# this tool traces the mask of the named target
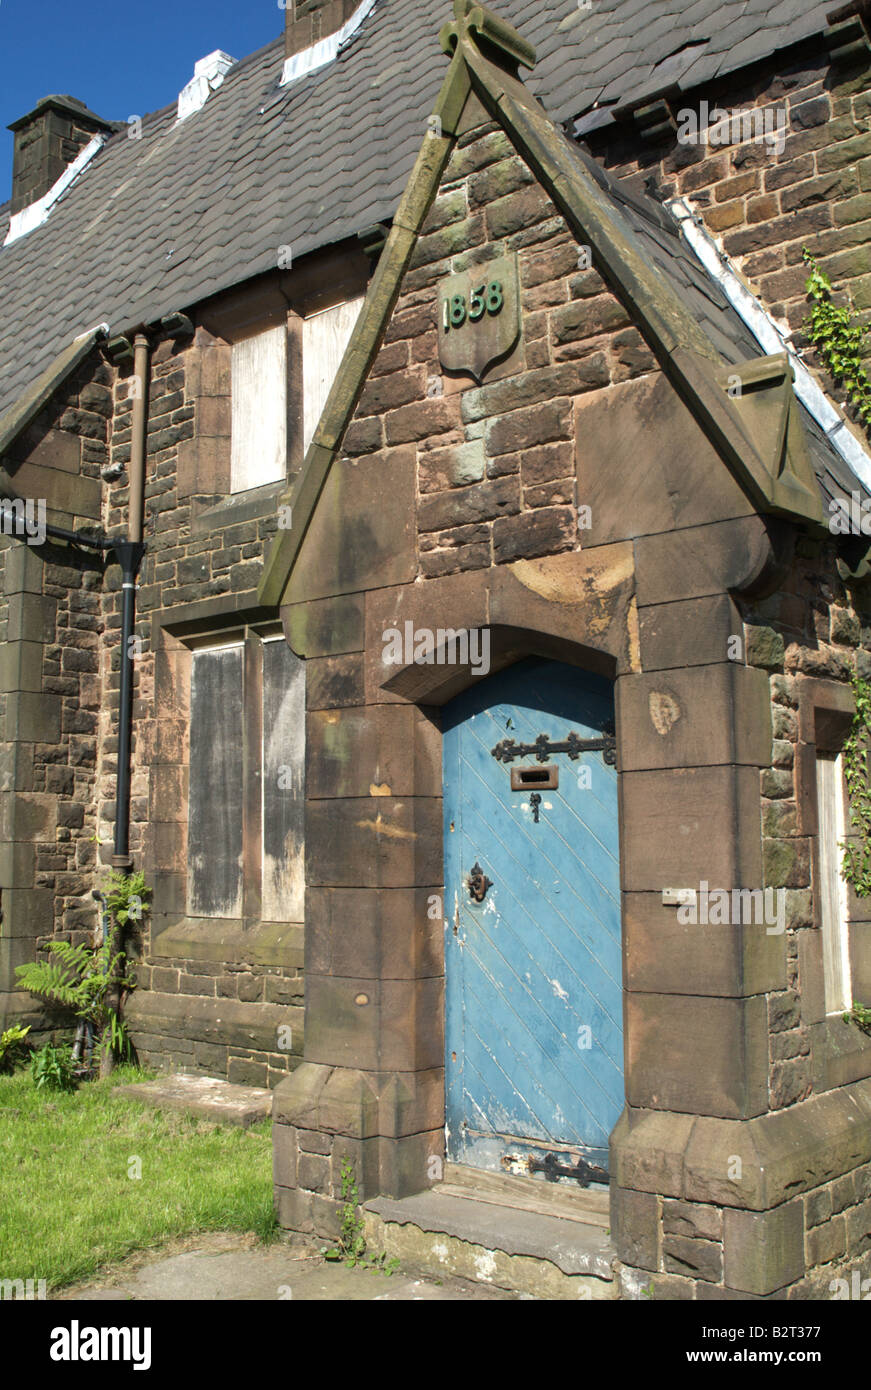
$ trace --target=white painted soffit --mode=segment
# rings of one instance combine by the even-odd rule
[[[871,457],[805,365],[785,333],[733,268],[730,258],[720,249],[687,198],[676,198],[665,204],[680,224],[682,235],[711,276],[719,283],[729,300],[767,355],[786,351],[794,373],[794,387],[797,397],[821,427],[834,448],[849,465],[862,484],[871,492]]]
[[[194,75],[178,95],[177,122],[182,121],[195,112],[203,107],[211,92],[221,85],[227,72],[237,61],[223,50],[216,50],[195,62]]]
[[[279,86],[285,86],[335,60],[338,54],[360,27],[374,7],[376,0],[362,0],[362,2],[341,28],[336,32],[322,39],[317,43],[285,60]]]
[[[106,142],[107,136],[98,133],[81,151],[74,161],[68,166],[49,191],[40,198],[11,217],[7,234],[3,246],[9,245],[46,222],[55,203],[77,178]]]

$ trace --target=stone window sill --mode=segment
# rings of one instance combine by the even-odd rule
[[[239,964],[252,961],[257,965],[296,968],[303,966],[303,923],[259,922],[245,924],[241,919],[181,917],[169,922],[152,936],[150,955],[180,959],[205,960],[226,964]]]
[[[814,1089],[819,1092],[831,1090],[871,1076],[871,1039],[864,1034],[853,1024],[845,1024],[839,1015],[831,1015],[823,1021],[810,1024],[808,1029],[813,1059],[813,1073]]]
[[[231,495],[191,515],[191,535],[195,536],[249,521],[260,520],[276,512],[277,499],[287,489],[287,480],[283,479],[261,487]]]

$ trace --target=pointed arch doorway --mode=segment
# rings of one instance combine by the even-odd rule
[[[604,677],[553,661],[531,658],[474,683],[442,710],[446,917],[446,1148],[449,1161],[491,1170],[570,1180],[561,1170],[594,1167],[593,1181],[606,1181],[609,1135],[624,1106],[618,803],[613,731],[613,686]]]

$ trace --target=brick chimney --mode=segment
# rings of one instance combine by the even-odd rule
[[[101,119],[81,102],[67,95],[50,95],[43,98],[30,113],[13,122],[8,128],[15,136],[14,148],[11,210],[13,214],[30,205],[46,194],[68,166],[97,133],[111,134],[117,126]]]
[[[339,31],[359,6],[361,0],[286,0],[285,58],[289,58],[327,37]]]

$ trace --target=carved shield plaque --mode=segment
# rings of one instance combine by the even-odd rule
[[[510,254],[465,272],[448,277],[441,283],[439,293],[439,330],[440,360],[445,369],[469,372],[479,383],[490,366],[507,355],[517,344],[520,334],[519,278],[516,255]]]

